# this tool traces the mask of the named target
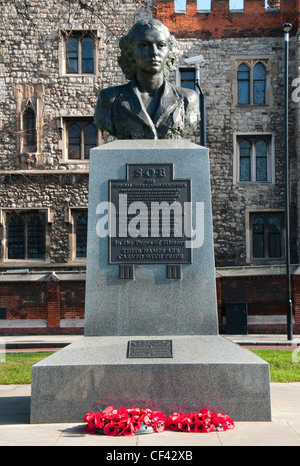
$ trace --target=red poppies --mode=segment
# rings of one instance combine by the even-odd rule
[[[89,412],[84,417],[84,422],[87,422],[86,431],[91,434],[95,433],[99,433],[110,436],[132,436],[140,429],[142,424],[152,428],[154,432],[162,432],[165,430],[165,426],[167,419],[166,415],[158,411],[153,411],[149,409],[138,409],[140,408],[128,409],[123,408],[117,409],[113,409],[113,407],[109,406],[104,411],[96,413]]]
[[[131,436],[138,432],[143,424],[152,428],[154,432],[164,432],[165,429],[176,431],[205,433],[215,431],[221,432],[234,428],[234,424],[230,417],[222,413],[213,413],[205,408],[200,411],[187,414],[179,413],[175,412],[168,417],[163,413],[159,411],[153,411],[149,409],[141,409],[137,408],[129,409],[122,408],[118,409],[114,409],[110,406],[103,411],[96,413],[89,412],[84,417],[84,422],[87,422],[86,432],[93,434],[100,433],[109,436]]]
[[[202,432],[223,431],[234,428],[234,424],[230,417],[221,413],[212,413],[205,408],[199,412],[195,412],[188,414],[179,413],[175,412],[167,418],[166,429],[177,431],[190,432]]]

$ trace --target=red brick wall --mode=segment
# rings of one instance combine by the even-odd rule
[[[222,304],[220,309],[222,317],[225,317],[225,304],[231,302],[248,302],[248,316],[286,316],[286,304],[287,300],[286,291],[286,278],[284,275],[276,276],[237,277],[216,279],[221,282],[220,288],[222,295]],[[293,331],[300,334],[300,277],[292,276],[292,286],[295,320]],[[254,325],[248,324],[248,333],[286,333],[286,324],[274,324]],[[221,331],[225,332],[227,327],[220,325]]]
[[[60,319],[84,318],[85,281],[50,281],[48,282],[12,282],[0,284],[0,308],[7,309],[7,319],[46,319],[48,328],[0,328],[0,335],[33,334],[83,334],[83,328],[60,328]],[[275,315],[286,316],[286,280],[284,275],[274,276],[236,277],[224,277],[216,279],[217,293],[218,320],[221,333],[226,333],[226,328],[221,321],[225,316],[225,304],[229,302],[248,302],[248,316],[270,316]],[[300,333],[300,276],[292,276],[293,306],[295,321],[293,328],[295,334]],[[286,333],[286,325],[281,324],[263,325],[248,325],[248,333]]]
[[[293,31],[296,32],[298,28],[299,10],[299,0],[280,0],[280,12],[266,12],[264,4],[264,0],[244,0],[244,12],[240,13],[234,13],[229,11],[229,0],[212,0],[211,13],[197,13],[197,4],[196,0],[188,0],[186,14],[174,13],[174,0],[157,0],[157,18],[165,24],[176,37],[181,38],[200,38],[204,40],[211,39],[235,37],[244,37],[283,36],[282,25],[286,22],[293,23]]]

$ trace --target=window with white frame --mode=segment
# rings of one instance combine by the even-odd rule
[[[235,145],[236,178],[235,181],[242,183],[248,182],[257,183],[274,182],[274,144],[272,135],[268,134],[241,134],[236,136]]]
[[[235,12],[243,12],[244,10],[244,0],[229,0],[229,7],[230,11]]]
[[[199,13],[203,13],[210,12],[211,10],[211,0],[197,0],[197,10]]]
[[[177,13],[182,13],[186,12],[186,0],[174,0],[174,11]]]

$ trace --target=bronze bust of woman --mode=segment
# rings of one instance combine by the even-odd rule
[[[200,119],[198,97],[195,91],[174,86],[167,80],[170,71],[175,70],[178,60],[178,52],[176,40],[170,33],[167,27],[157,20],[142,21],[136,23],[126,36],[122,37],[119,43],[121,54],[118,61],[129,83],[104,89],[99,94],[94,120],[97,125],[119,139],[177,139],[187,136]]]

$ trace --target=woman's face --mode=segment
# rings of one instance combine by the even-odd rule
[[[139,31],[137,34],[132,47],[135,59],[137,70],[151,75],[160,74],[165,68],[169,52],[168,37],[165,31],[156,27],[155,29],[148,29]]]

